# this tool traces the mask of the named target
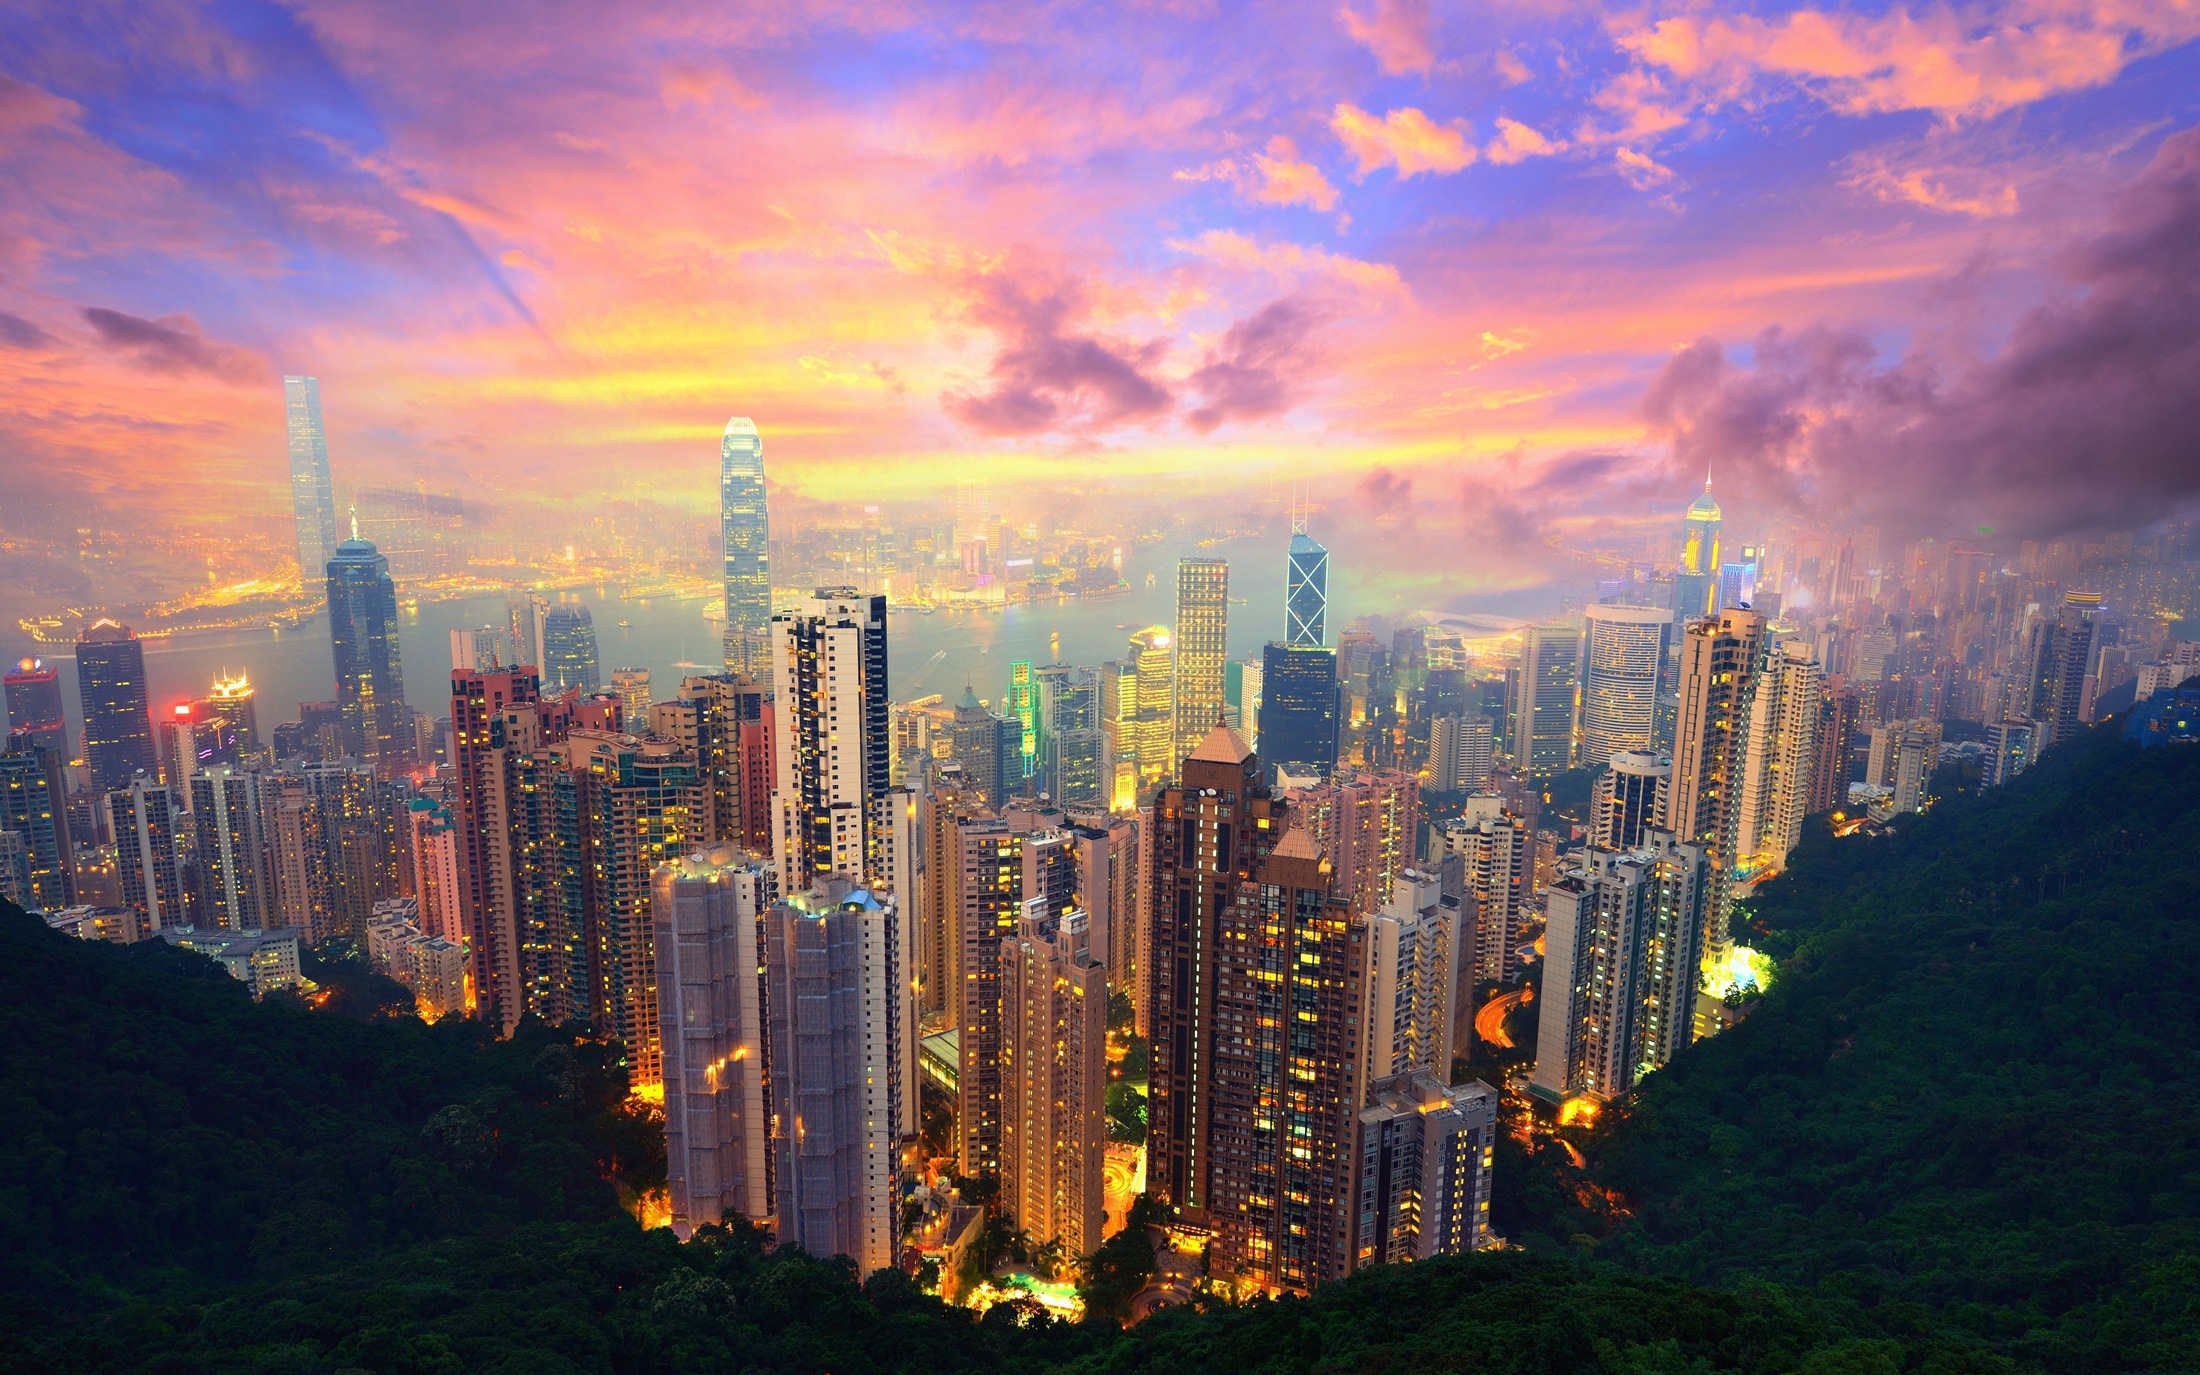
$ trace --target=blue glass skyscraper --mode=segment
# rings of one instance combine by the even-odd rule
[[[1326,634],[1328,551],[1301,529],[1292,535],[1288,554],[1285,645],[1295,647],[1320,647],[1324,645]]]
[[[768,517],[761,438],[753,422],[741,416],[728,421],[721,447],[721,509],[725,599],[724,662],[728,670],[747,671],[761,678],[769,663],[765,648],[772,610],[768,542]]]
[[[326,566],[327,593],[342,742],[347,755],[386,767],[410,758],[412,734],[411,713],[404,699],[395,591],[386,560],[372,543],[359,538],[355,536],[339,544]]]
[[[544,646],[541,682],[545,691],[561,691],[567,688],[577,688],[584,693],[594,693],[600,684],[597,640],[593,628],[592,615],[586,607],[573,605],[551,606],[544,615],[543,642]]]
[[[335,551],[338,537],[330,471],[317,378],[304,376],[284,377],[287,431],[300,581],[308,584],[323,571]]]

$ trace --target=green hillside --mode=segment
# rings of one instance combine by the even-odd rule
[[[1748,1276],[1838,1294],[2056,1370],[2200,1369],[2200,749],[2164,748],[2143,753],[2101,728],[2005,787],[1943,805],[1881,839],[1812,839],[1752,905],[1753,942],[1782,959],[1781,978],[1757,1015],[1651,1078],[1626,1119],[1589,1143],[1591,1170],[1627,1195],[1636,1212],[1596,1253],[1632,1268],[1722,1285]]]

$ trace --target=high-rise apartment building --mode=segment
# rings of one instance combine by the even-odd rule
[[[127,786],[107,793],[110,822],[115,841],[124,903],[132,912],[131,940],[145,939],[169,927],[191,924],[178,860],[176,829],[179,810],[169,789],[141,772]]]
[[[1740,805],[1734,852],[1735,862],[1760,872],[1779,871],[1801,838],[1804,817],[1810,812],[1824,694],[1818,662],[1809,641],[1789,638],[1773,645],[1751,695],[1747,738],[1743,747]]]
[[[1670,833],[1652,829],[1634,851],[1587,851],[1551,883],[1547,892],[1544,983],[1538,998],[1538,1052],[1530,1090],[1554,1102],[1586,1095],[1608,1101],[1623,1098],[1641,1076],[1661,1066],[1691,1041],[1705,908],[1714,888],[1713,860],[1703,845],[1677,841]]]
[[[1437,715],[1429,721],[1430,742],[1428,775],[1430,791],[1450,793],[1471,793],[1487,785],[1494,765],[1494,722],[1486,715]]]
[[[594,730],[574,729],[560,746],[568,767],[579,779],[578,805],[587,858],[583,871],[593,1022],[626,1048],[631,1080],[642,1085],[659,1083],[658,1011],[651,903],[653,873],[700,841],[698,821],[709,812],[708,793],[693,756],[675,744]]]
[[[65,780],[66,757],[59,747],[64,742],[36,729],[11,730],[0,753],[0,830],[21,837],[21,852],[17,861],[22,882],[19,905],[53,911],[76,904],[74,855]]]
[[[1443,821],[1432,834],[1437,857],[1458,856],[1463,862],[1465,891],[1473,899],[1477,913],[1471,949],[1472,978],[1512,983],[1519,975],[1518,948],[1534,867],[1534,834],[1528,821],[1507,811],[1504,797],[1494,794],[1477,794],[1467,799],[1461,816]]]
[[[1041,786],[1032,782],[1039,769],[1039,722],[1031,664],[1027,661],[1017,661],[1010,664],[1004,724],[1007,728],[1003,742],[1014,747],[1005,752],[1003,773],[1007,777],[1009,792],[1019,794]]]
[[[285,376],[283,380],[298,567],[301,583],[309,588],[323,577],[339,541],[330,467],[317,378],[306,376]]]
[[[1871,729],[1866,782],[1892,791],[1890,806],[1895,813],[1921,812],[1929,801],[1931,776],[1937,766],[1942,734],[1941,722],[1925,719],[1897,720]]]
[[[1224,717],[1227,649],[1228,565],[1220,559],[1190,558],[1180,560],[1178,568],[1173,693],[1174,746],[1167,765],[1170,771],[1204,739],[1207,732]]]
[[[1408,869],[1396,878],[1390,899],[1368,918],[1366,932],[1367,989],[1364,1082],[1369,1083],[1421,1070],[1435,1076],[1440,1083],[1450,1080],[1458,1006],[1459,963],[1464,935],[1460,895],[1446,895],[1436,872]]]
[[[1264,759],[1277,771],[1297,779],[1322,779],[1336,766],[1339,756],[1341,696],[1335,651],[1324,648],[1270,642],[1263,652],[1261,719]]]
[[[652,700],[650,684],[650,672],[647,668],[628,667],[611,670],[611,690],[622,702],[625,720],[639,728],[642,723],[648,722]]]
[[[2005,783],[2029,767],[2035,757],[2038,735],[2038,724],[2025,719],[2008,718],[1988,725],[1981,769],[1981,787],[1993,787]]]
[[[1419,820],[1419,781],[1415,775],[1393,770],[1342,772],[1309,787],[1284,789],[1280,794],[1295,828],[1303,829],[1333,869],[1336,894],[1358,914],[1370,913],[1390,900],[1393,884],[1413,863]]]
[[[1750,608],[1726,608],[1715,617],[1691,623],[1683,634],[1673,778],[1658,825],[1686,842],[1708,846],[1714,868],[1714,895],[1707,909],[1710,928],[1705,953],[1723,957],[1727,943],[1727,876],[1736,859],[1748,715],[1763,654],[1766,618]]]
[[[130,628],[104,618],[84,629],[77,644],[77,679],[85,741],[85,758],[93,791],[103,793],[128,788],[136,773],[157,774],[158,765],[150,716],[143,647]]]
[[[1497,1128],[1497,1091],[1479,1080],[1449,1086],[1448,1077],[1421,1070],[1377,1082],[1370,1088],[1370,1104],[1357,1115],[1358,1173],[1354,1267],[1471,1253],[1491,1243],[1487,1214]]]
[[[1288,552],[1284,644],[1296,648],[1321,648],[1326,645],[1327,593],[1330,554],[1302,528],[1293,532]]]
[[[1305,832],[1292,828],[1266,853],[1214,927],[1212,1001],[1194,1023],[1211,1046],[1201,1122],[1207,1178],[1202,1202],[1214,1234],[1213,1271],[1261,1290],[1305,1293],[1350,1271],[1359,1167],[1355,1130],[1363,1099],[1367,926],[1331,893],[1332,875]]]
[[[905,1040],[908,981],[906,931],[894,896],[856,888],[831,878],[821,888],[781,898],[766,914],[763,965],[770,1051],[776,1233],[778,1240],[819,1256],[848,1255],[863,1277],[894,1264],[899,1233],[898,1155],[912,1108],[903,1095],[916,1048]]]
[[[452,671],[452,809],[457,822],[467,939],[477,1006],[508,1034],[526,1011],[511,850],[515,835],[507,784],[506,750],[529,754],[552,742],[539,736],[513,741],[506,736],[512,709],[537,705],[540,683],[532,668],[514,668],[492,673]],[[571,932],[576,947],[581,933]]]
[[[224,764],[194,773],[190,779],[191,815],[204,909],[198,924],[238,930],[262,929],[274,925],[266,885],[264,858],[268,840],[263,830],[257,778]]]
[[[1152,1194],[1182,1211],[1209,1211],[1218,1068],[1216,1001],[1222,965],[1243,955],[1234,940],[1229,950],[1217,949],[1215,934],[1279,836],[1284,809],[1268,794],[1259,759],[1227,727],[1216,727],[1186,761],[1178,782],[1157,794],[1151,814],[1147,981],[1153,1055],[1149,1092],[1148,1179]],[[1270,1078],[1282,1073],[1280,1060]]]
[[[1044,899],[1033,898],[1015,933],[1001,941],[998,956],[1002,1027],[1000,1201],[1034,1242],[1057,1242],[1066,1256],[1088,1256],[1101,1245],[1106,1141],[1106,969],[1088,948],[1086,913],[1074,907],[1058,916],[1044,916]]]
[[[877,881],[881,860],[881,832],[872,808],[892,785],[891,735],[889,729],[886,597],[827,588],[772,617],[776,784],[773,796],[774,847],[783,893],[801,893],[833,873],[858,881]]]
[[[1673,763],[1669,757],[1647,752],[1623,752],[1611,756],[1608,770],[1593,781],[1588,843],[1596,849],[1631,850],[1637,846],[1645,829],[1657,824],[1672,778]]]
[[[72,754],[67,745],[63,698],[57,669],[34,657],[25,657],[4,675],[5,709],[8,733],[28,732],[39,747],[51,749],[66,759]]]
[[[741,416],[729,419],[721,444],[721,517],[725,610],[723,663],[728,672],[744,672],[768,687],[773,683],[769,627],[772,616],[767,498],[761,438],[753,422]]]
[[[463,948],[467,938],[457,822],[448,808],[428,798],[414,798],[407,802],[403,820],[411,851],[420,929],[427,935]]]
[[[653,874],[653,915],[671,1227],[684,1240],[696,1227],[738,1217],[766,1223],[773,1211],[770,1105],[767,1083],[765,992],[759,936],[776,895],[771,867],[745,858],[733,844],[719,843],[667,861]]]
[[[1579,628],[1561,623],[1529,625],[1522,630],[1522,648],[1510,695],[1508,741],[1518,772],[1531,776],[1551,776],[1572,767],[1574,756],[1574,723],[1581,634]]]
[[[1854,693],[1842,691],[1825,694],[1821,704],[1817,738],[1817,751],[1813,761],[1809,813],[1825,812],[1846,805],[1851,777],[1851,753],[1859,706],[1858,697]]]
[[[1675,634],[1674,614],[1667,608],[1598,603],[1586,608],[1579,708],[1579,767],[1592,770],[1603,769],[1615,753],[1651,751],[1655,737],[1655,711],[1660,681]]]
[[[368,542],[355,537],[337,545],[326,567],[326,585],[338,703],[342,722],[342,746],[346,753],[388,771],[412,756],[411,712],[404,698],[395,590],[386,559]]]

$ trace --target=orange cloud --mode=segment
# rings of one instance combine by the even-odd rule
[[[1326,213],[1335,203],[1339,192],[1313,164],[1298,159],[1296,147],[1290,138],[1279,135],[1270,140],[1266,153],[1254,155],[1254,165],[1262,181],[1253,194],[1254,199],[1266,203],[1283,205],[1304,204]]]
[[[1419,109],[1405,106],[1379,118],[1347,102],[1336,106],[1330,127],[1359,164],[1358,175],[1363,178],[1378,167],[1395,166],[1401,179],[1425,172],[1452,173],[1474,163],[1478,153],[1470,140],[1471,128],[1462,119],[1440,126]]]

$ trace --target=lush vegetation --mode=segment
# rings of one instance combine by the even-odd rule
[[[64,940],[15,911],[0,911],[0,1141],[0,1369],[193,1372],[863,1372],[1738,1371],[1807,1375],[2200,1369],[2200,1111],[2194,1069],[2200,751],[2136,751],[2091,738],[2002,790],[1955,799],[1881,840],[1811,841],[1749,910],[1754,943],[1783,959],[1780,980],[1752,1018],[1653,1077],[1628,1116],[1551,1143],[1503,1147],[1494,1215],[1528,1250],[1371,1271],[1303,1302],[1172,1310],[1124,1332],[1115,1325],[1152,1267],[1134,1232],[1110,1244],[1084,1278],[1094,1317],[1072,1327],[1013,1303],[973,1319],[889,1273],[858,1287],[844,1262],[770,1249],[749,1229],[713,1229],[689,1246],[637,1226],[618,1201],[662,1180],[653,1123],[629,1108],[616,1053],[574,1031],[532,1026],[500,1043],[468,1023],[370,1019],[386,991],[328,962],[352,1017],[277,1001],[256,1005],[208,960],[158,945],[123,949]]]
[[[1594,1253],[1638,1269],[1718,1284],[1753,1278],[1821,1288],[2052,1370],[2200,1369],[2200,749],[2141,751],[2100,728],[2007,786],[1944,803],[1881,839],[1811,839],[1750,905],[1751,942],[1782,960],[1777,985],[1752,1018],[1651,1078],[1624,1120],[1584,1139],[1595,1179],[1624,1193],[1634,1212],[1625,1226],[1570,1197],[1569,1230],[1609,1233]]]

